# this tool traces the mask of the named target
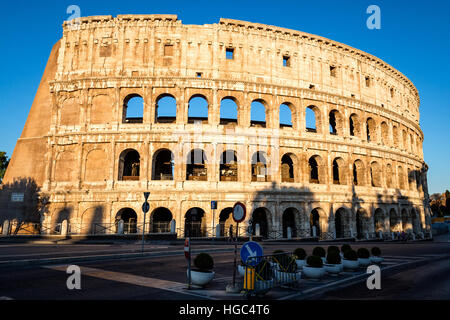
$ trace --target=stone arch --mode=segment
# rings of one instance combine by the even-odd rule
[[[208,176],[207,159],[205,151],[201,149],[194,149],[189,152],[187,156],[186,169],[186,180],[203,181],[208,181]]]
[[[358,239],[362,239],[366,236],[366,232],[369,232],[369,228],[368,223],[369,217],[367,211],[363,208],[358,208],[356,211],[355,217],[356,233],[356,238]]]
[[[235,97],[231,96],[226,96],[221,100],[220,109],[220,124],[224,125],[231,124],[238,124],[239,122],[239,103],[237,99]]]
[[[398,166],[398,188],[404,190],[405,188],[405,175],[404,170],[402,166]]]
[[[124,100],[123,106],[122,121],[124,123],[143,123],[144,105],[144,101],[141,95],[133,93],[126,96]]]
[[[395,209],[393,208],[391,208],[389,212],[389,217],[390,231],[393,232],[399,232],[401,228],[401,222],[397,215],[397,213]]]
[[[118,179],[124,181],[135,181],[139,180],[140,172],[140,156],[137,150],[131,149],[126,149],[120,154],[119,159],[119,175]]]
[[[270,113],[267,102],[265,100],[261,99],[256,99],[251,102],[250,114],[251,112],[250,119],[251,119],[250,124],[251,126],[260,127],[264,127],[264,128],[269,126],[270,117]]]
[[[314,236],[313,231],[313,227],[316,227],[316,236],[320,238],[323,238],[325,230],[325,225],[326,215],[323,209],[319,207],[318,207],[311,210],[310,215],[310,234],[312,238]]]
[[[308,162],[309,174],[309,182],[312,183],[323,184],[325,181],[325,175],[323,162],[322,158],[318,155],[314,155],[309,158]]]
[[[174,155],[171,150],[163,148],[165,149],[160,149],[155,152],[153,156],[152,167],[152,180],[174,180],[174,166],[175,168],[174,159]]]
[[[366,121],[366,125],[367,141],[375,142],[378,140],[377,133],[377,126],[376,122],[373,118],[369,117]]]
[[[173,219],[173,217],[172,212],[167,208],[163,207],[159,207],[154,210],[153,211],[150,216],[150,232],[155,233],[169,233],[170,231],[170,224]]]
[[[374,187],[381,187],[382,185],[381,171],[381,167],[377,161],[373,161],[370,166],[370,171],[371,185]]]
[[[107,95],[97,95],[92,99],[90,115],[90,124],[106,124],[111,123],[113,119],[114,103],[113,99]]]
[[[354,185],[363,186],[365,185],[365,167],[363,161],[359,159],[358,159],[354,161],[353,166],[353,183]]]
[[[349,226],[349,218],[348,213],[346,208],[340,208],[335,212],[334,219],[335,237],[336,239],[340,238],[344,238],[347,237],[347,230]]]
[[[80,104],[79,104],[77,99],[73,98],[68,98],[63,102],[61,107],[60,110],[60,124],[64,126],[74,126],[79,125],[80,121]]]
[[[199,207],[195,207],[188,210],[185,215],[185,237],[206,237],[206,226],[205,211]]]
[[[222,209],[219,215],[220,235],[222,237],[231,235],[230,234],[230,226],[233,226],[233,232],[237,231],[236,230],[235,227],[235,223],[232,216],[233,209],[232,207],[228,207],[223,209]]]
[[[394,146],[398,148],[400,147],[399,134],[399,130],[397,125],[393,125],[393,138]]]
[[[296,123],[295,114],[295,108],[293,104],[288,102],[287,102],[280,104],[279,111],[279,124],[280,128],[286,127],[295,128],[294,124]]]
[[[125,234],[136,234],[137,232],[137,215],[135,211],[131,208],[126,207],[119,210],[116,215],[116,216],[115,220],[116,226],[121,219],[124,223],[124,228],[123,230]]]
[[[109,161],[107,153],[102,149],[93,149],[87,154],[85,164],[85,169],[84,180],[87,182],[104,181],[108,180],[109,174]]]
[[[238,181],[238,162],[237,155],[236,151],[232,150],[226,150],[221,154],[220,163],[220,181]]]
[[[92,234],[105,233],[106,230],[100,226],[103,222],[105,217],[105,209],[103,205],[97,205],[97,206],[86,209],[83,213],[81,217],[80,234]]]
[[[322,121],[321,113],[319,108],[315,105],[311,105],[306,108],[305,112],[305,116],[306,130],[308,132],[321,133]]]
[[[385,215],[383,209],[379,208],[377,208],[374,213],[373,221],[374,225],[374,230],[377,234],[379,231],[384,232],[386,231],[385,220]]]
[[[252,165],[252,181],[266,182],[270,180],[268,172],[268,166],[269,164],[267,158],[267,154],[263,151],[258,151],[253,154],[251,163]]]
[[[290,207],[286,209],[285,209],[282,215],[282,226],[283,238],[287,238],[288,237],[287,228],[290,227],[291,229],[291,234],[292,238],[296,238],[298,235],[297,229],[296,218],[300,213],[299,212],[296,208]]]
[[[349,130],[350,136],[362,137],[361,136],[361,126],[362,128],[360,117],[356,114],[354,113],[350,115],[349,120]]]
[[[188,123],[194,123],[198,121],[202,123],[209,123],[209,103],[207,99],[204,95],[200,94],[195,94],[190,97],[188,105]]]
[[[401,222],[402,227],[402,231],[407,232],[411,232],[412,230],[412,226],[410,216],[408,210],[405,208],[404,207],[401,211],[401,218],[402,224]]]
[[[343,185],[347,184],[347,172],[345,163],[344,159],[340,157],[337,157],[333,160],[332,165],[332,170],[333,184],[336,184]]]
[[[341,114],[338,110],[334,109],[329,112],[329,120],[330,134],[335,135],[342,135],[343,133],[343,119]]]
[[[177,103],[176,98],[172,95],[168,93],[163,93],[157,97],[155,105],[155,123],[175,123],[177,115]]]
[[[393,172],[392,165],[388,163],[386,166],[386,185],[388,188],[392,188],[396,187],[394,185]]]
[[[389,136],[389,131],[387,123],[384,121],[382,121],[381,124],[381,140],[383,145],[390,145]]]
[[[256,225],[258,224],[260,228],[260,234],[264,239],[268,238],[269,234],[269,220],[271,217],[270,211],[267,208],[263,207],[259,207],[254,210],[252,214],[253,228],[253,235],[255,235],[256,229]]]
[[[297,159],[295,155],[291,153],[287,153],[282,156],[281,161],[281,182],[296,182],[295,172],[296,172],[297,163]]]

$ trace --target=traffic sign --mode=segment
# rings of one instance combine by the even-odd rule
[[[211,208],[212,210],[216,210],[217,208],[217,201],[211,201]]]
[[[237,223],[239,223],[245,220],[246,214],[246,209],[245,205],[239,202],[235,204],[233,208],[233,213],[232,213],[234,221]]]
[[[256,242],[251,241],[244,243],[241,249],[240,254],[242,261],[247,264],[251,266],[255,266],[261,262],[263,254],[263,248]],[[257,257],[255,260],[255,258],[248,260],[248,259],[252,257]]]
[[[142,210],[144,213],[148,213],[150,208],[150,206],[148,202],[144,202],[142,206]]]

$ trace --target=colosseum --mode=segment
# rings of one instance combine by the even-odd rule
[[[426,172],[422,147],[424,136],[419,124],[419,94],[411,81],[396,69],[374,56],[351,47],[319,36],[278,27],[222,18],[217,24],[183,25],[176,15],[120,15],[87,17],[63,24],[63,36],[54,46],[22,134],[17,143],[3,183],[1,222],[17,222],[30,215],[29,210],[37,214],[42,234],[130,234],[142,232],[143,225],[150,234],[164,233],[202,237],[227,236],[233,221],[230,213],[235,202],[245,203],[247,215],[241,226],[264,238],[358,238],[362,239],[389,238],[402,231],[418,236],[428,236],[430,225]],[[143,192],[150,192],[148,215],[142,212]],[[216,211],[211,208],[211,201],[217,201]]]

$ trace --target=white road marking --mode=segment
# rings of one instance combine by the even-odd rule
[[[0,296],[0,300],[15,300],[11,298],[6,296]]]

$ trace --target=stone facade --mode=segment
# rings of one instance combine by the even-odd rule
[[[246,226],[251,216],[265,237],[285,236],[288,225],[297,237],[310,237],[313,223],[320,238],[356,236],[375,237],[377,231],[424,231],[430,228],[426,174],[422,145],[424,137],[419,125],[419,97],[416,88],[404,75],[376,57],[345,45],[322,37],[277,27],[227,19],[208,25],[183,25],[175,15],[120,15],[82,18],[79,24],[64,23],[63,37],[54,47],[22,135],[17,144],[4,180],[3,189],[22,178],[32,179],[39,188],[39,195],[48,199],[47,208],[41,211],[43,225],[50,226],[68,221],[73,232],[96,224],[116,224],[118,220],[142,222],[143,191],[151,192],[147,223],[166,222],[174,219],[181,233],[187,221],[194,221],[204,228],[230,221],[230,209],[237,200],[247,205]],[[202,97],[208,103],[208,117],[199,121],[188,117],[192,97]],[[171,119],[158,116],[158,102],[169,95],[176,100],[176,116]],[[143,97],[142,118],[127,118],[127,101],[134,97]],[[221,119],[221,105],[224,98],[233,100],[237,106],[237,120]],[[251,105],[256,100],[265,107],[265,123],[251,120]],[[289,107],[292,124],[280,126],[280,108],[282,104]],[[305,117],[309,109],[315,114],[315,128],[307,128]],[[214,223],[210,205],[212,200],[218,200]],[[201,159],[190,163],[192,149]],[[227,149],[233,161],[224,160],[223,154]],[[3,219],[8,218],[8,211],[2,210]]]

